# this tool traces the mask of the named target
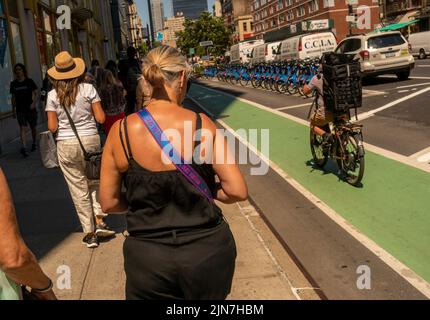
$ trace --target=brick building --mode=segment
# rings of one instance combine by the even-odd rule
[[[350,33],[350,24],[346,21],[346,17],[349,13],[347,1],[343,0],[249,0],[254,19],[254,29],[256,38],[264,38],[270,41],[279,40],[298,33],[307,32],[310,25],[319,25],[319,28],[333,31],[340,41]],[[380,4],[379,0],[355,0],[353,7],[354,14],[357,14],[361,28],[352,27],[352,33],[362,33],[372,31],[380,22]],[[362,7],[366,5],[368,9]]]
[[[253,23],[253,17],[250,4],[250,0],[223,0],[221,4],[222,4],[222,13],[226,26],[230,28],[233,32],[232,40],[234,44],[235,43],[246,40],[254,36]]]
[[[185,25],[185,18],[183,14],[179,12],[177,16],[166,19],[164,23],[163,38],[163,45],[168,45],[176,48],[176,40],[177,38],[176,33],[184,30],[185,28],[184,23]]]

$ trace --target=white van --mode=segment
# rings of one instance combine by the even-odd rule
[[[277,58],[280,54],[280,50],[281,42],[275,42],[267,44],[267,49],[265,59],[266,62],[271,62],[277,60]]]
[[[252,40],[254,41],[250,41],[242,42],[238,44],[232,46],[230,50],[231,55],[231,59],[230,62],[233,63],[245,63],[249,62],[253,48],[259,45],[264,44],[264,40]]]
[[[267,44],[262,44],[253,48],[251,55],[250,63],[252,64],[256,64],[260,63],[265,62],[266,55],[267,51]]]
[[[408,41],[411,46],[412,50],[412,54],[420,59],[425,59],[429,54],[430,56],[430,31],[425,31],[427,32],[421,32],[410,34],[408,38]]]
[[[332,32],[324,32],[320,33],[314,33],[297,36],[282,41],[280,51],[281,53],[277,59],[284,60],[300,59],[315,58],[320,58],[323,53],[330,52],[334,51],[337,45],[337,41],[336,38]]]

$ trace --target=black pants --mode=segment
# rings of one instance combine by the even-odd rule
[[[166,300],[170,299],[181,300],[222,300],[226,299],[231,290],[231,286],[235,268],[236,248],[233,236],[227,223],[223,222],[216,228],[193,235],[175,236],[159,241],[128,237],[124,244],[124,260],[127,279],[126,284],[126,300]]]

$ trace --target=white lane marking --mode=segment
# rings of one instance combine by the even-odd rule
[[[406,90],[399,90],[398,93],[403,93],[411,91],[408,89]]]
[[[279,111],[293,109],[302,107],[306,106],[310,106],[313,104],[311,103],[304,103],[306,104],[302,104],[290,106],[277,108],[274,108],[274,110],[278,110]]]
[[[430,147],[427,148],[419,151],[414,154],[412,154],[409,158],[417,159],[418,158],[428,153],[430,153]]]
[[[415,87],[421,86],[430,85],[430,82],[424,82],[426,83],[422,83],[410,85],[396,87],[396,89],[401,89]]]
[[[312,203],[326,214],[330,218],[352,236],[377,256],[384,262],[425,296],[430,298],[430,284],[380,246],[363,234],[355,227],[320,199],[310,192],[297,181],[291,177],[276,164],[270,160],[246,140],[238,134],[222,120],[217,120],[217,122],[233,135],[242,143],[246,146],[263,161],[271,167],[276,172],[288,183],[307,198]],[[191,97],[193,101],[210,115],[214,116],[208,109],[203,106],[195,99]],[[217,91],[222,94],[230,95],[219,91]]]
[[[426,163],[430,161],[430,153],[428,153],[418,158],[417,161],[421,163]]]
[[[408,78],[411,79],[415,79],[422,80],[422,79],[426,80],[430,80],[430,77],[413,76],[412,76]],[[385,75],[386,76],[381,76],[377,78],[397,78],[397,76]]]
[[[372,96],[383,95],[388,93],[384,91],[381,91],[373,90],[363,89],[363,98]]]
[[[392,107],[410,99],[411,99],[428,91],[430,91],[430,86],[426,88],[421,90],[389,103],[379,108],[363,113],[358,116],[359,120],[360,121],[361,121],[368,118],[373,116],[377,113]]]
[[[407,165],[421,170],[425,172],[430,173],[430,166],[419,163],[405,156],[382,148],[366,143],[365,144],[366,149],[373,152],[384,156],[388,158]],[[278,110],[273,109],[257,103],[252,101],[247,100],[242,98],[238,98],[233,95],[226,93],[222,91],[210,88],[198,84],[194,84],[205,89],[216,93],[225,95],[256,107],[262,110],[264,110],[306,126],[309,126],[309,121],[291,115]]]
[[[238,202],[237,205],[242,215],[248,222],[248,223],[257,236],[258,239],[264,248],[266,252],[276,267],[278,272],[281,276],[287,283],[287,285],[297,300],[302,300],[298,293],[298,288],[294,287],[292,282],[280,264],[274,256],[271,251],[266,242],[261,235],[260,231],[256,227],[250,218],[248,212]],[[258,214],[253,206],[252,210]],[[321,290],[318,288],[311,288],[315,290]]]
[[[430,67],[430,65],[420,65],[416,67],[425,68],[426,68]]]

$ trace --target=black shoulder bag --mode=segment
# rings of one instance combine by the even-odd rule
[[[81,148],[83,152],[86,163],[85,174],[88,180],[99,180],[100,178],[102,151],[95,153],[88,153],[83,145],[81,140],[78,134],[74,121],[73,121],[69,112],[66,107],[63,107],[70,123],[72,129],[79,142]]]

